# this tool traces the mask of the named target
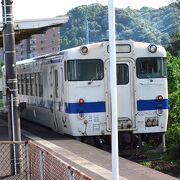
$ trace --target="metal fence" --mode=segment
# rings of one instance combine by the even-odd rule
[[[68,164],[59,158],[58,159],[57,155],[50,151],[30,141],[26,142],[1,142],[0,140],[0,180],[2,179],[9,180],[91,180],[93,179],[89,177]]]
[[[30,172],[28,168],[29,167],[27,157],[28,159],[27,148],[27,143],[25,142],[14,142],[0,141],[0,179],[15,180],[23,180],[28,179],[29,173]]]

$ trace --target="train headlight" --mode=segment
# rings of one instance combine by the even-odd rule
[[[163,100],[163,96],[161,95],[159,95],[156,97],[157,101],[162,101]]]
[[[157,103],[157,113],[159,116],[163,114],[163,96],[162,95],[158,95],[156,98],[158,102]]]
[[[150,44],[148,47],[148,51],[152,53],[155,53],[157,50],[157,46],[154,44]]]
[[[152,122],[152,126],[158,126],[158,120],[157,119],[153,119]]]
[[[130,120],[128,120],[127,124],[127,128],[131,128],[132,126],[132,121]]]
[[[150,118],[149,117],[146,121],[146,125],[147,127],[151,127],[152,126],[152,122]]]
[[[84,102],[84,99],[80,98],[79,100],[79,104],[84,104],[85,100]]]
[[[80,47],[80,53],[84,55],[86,55],[88,52],[88,47],[87,46],[84,46]]]

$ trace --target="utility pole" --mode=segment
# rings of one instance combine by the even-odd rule
[[[89,44],[89,22],[86,18],[86,44]]]
[[[109,0],[108,3],[108,12],[109,30],[109,35],[110,59],[110,78],[111,94],[111,98],[112,116],[112,131],[111,135],[112,147],[112,179],[115,180],[119,180],[119,164],[118,145],[118,126],[117,119],[118,121],[117,114],[117,82],[116,63],[116,42],[115,23],[115,13],[114,0]]]
[[[21,141],[20,122],[19,114],[18,109],[18,92],[17,83],[16,62],[15,41],[14,25],[12,9],[13,0],[2,0],[3,23],[3,24],[3,36],[4,58],[5,63],[6,81],[6,97],[8,109],[8,126],[9,140],[12,141]],[[20,168],[19,163],[20,156],[19,155],[19,145],[12,145],[11,148],[11,154],[12,174],[16,174],[18,173]]]

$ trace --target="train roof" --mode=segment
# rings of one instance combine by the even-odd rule
[[[23,60],[19,61],[16,62],[17,65],[26,64],[32,63],[35,62],[41,61],[45,59],[53,58],[54,56],[61,55],[61,51],[60,51],[56,53],[52,53],[39,56],[28,59]]]
[[[56,53],[51,53],[39,56],[24,60],[20,61],[17,61],[17,65],[33,63],[33,62],[37,62],[47,60],[52,59],[61,55],[63,55],[69,51],[74,52],[78,50],[83,46],[92,47],[97,47],[103,44],[104,43],[108,44],[108,40],[106,40],[104,41],[95,43],[87,44],[79,46],[64,50],[60,51]],[[134,50],[134,52],[139,51],[139,52],[143,52],[142,50],[146,48],[150,45],[150,43],[142,42],[138,42],[130,40],[116,40],[117,44],[131,44],[133,46]],[[157,49],[163,53],[161,54],[165,54],[165,50],[162,46],[158,45],[155,45],[159,48]]]

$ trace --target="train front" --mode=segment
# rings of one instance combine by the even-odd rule
[[[70,134],[74,136],[97,136],[105,134],[106,129],[105,116],[105,103],[104,80],[104,73],[103,56],[103,52],[102,43],[95,43],[95,44],[74,48],[67,51],[66,71],[67,77],[65,88],[66,88],[65,92],[69,92],[66,95],[66,120],[65,122],[66,128],[64,128],[65,133]]]
[[[167,129],[168,115],[168,99],[167,78],[166,55],[165,49],[163,47],[152,44],[147,45],[146,43],[143,44],[139,43],[135,43],[136,65],[136,83],[135,87],[136,91],[135,93],[136,101],[136,112],[135,116],[136,122],[136,130],[133,132],[136,133],[145,134],[149,136],[154,135],[159,135],[159,137],[164,137],[164,133],[165,133]]]

